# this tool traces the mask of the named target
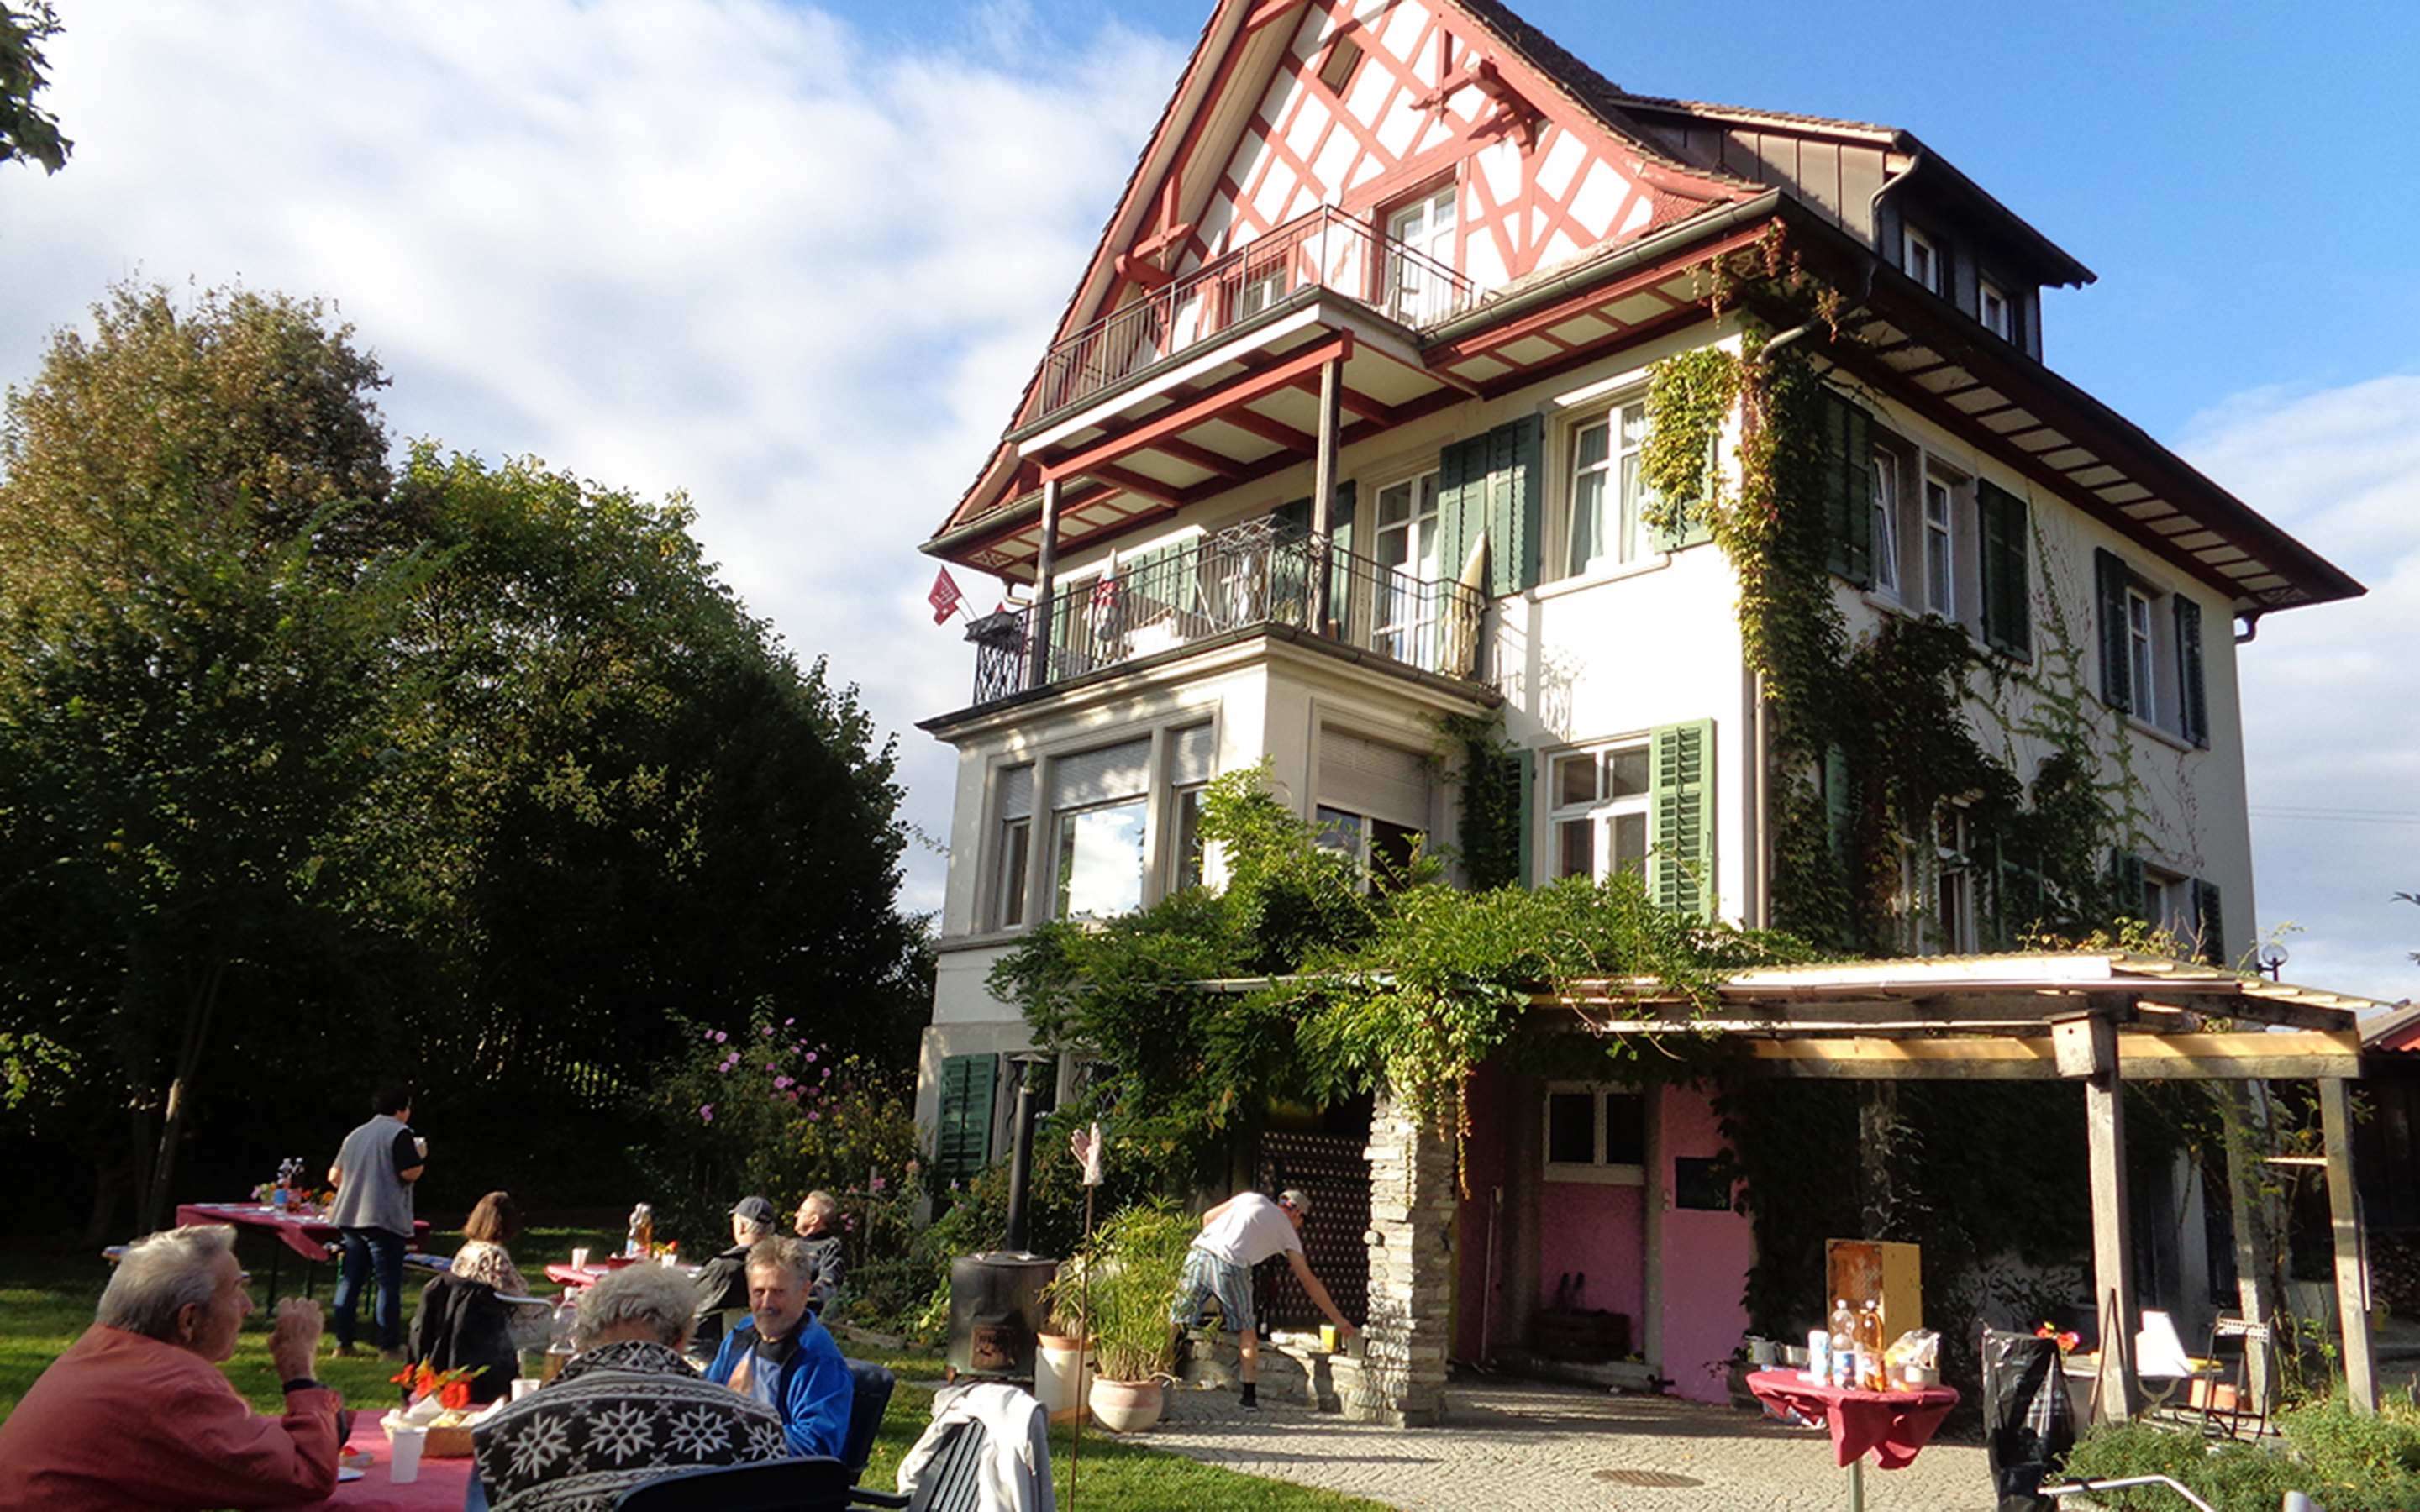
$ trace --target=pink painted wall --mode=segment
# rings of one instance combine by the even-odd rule
[[[1511,1117],[1509,1080],[1493,1067],[1481,1067],[1465,1087],[1471,1124],[1465,1147],[1466,1194],[1460,1205],[1455,1250],[1457,1307],[1453,1352],[1459,1360],[1484,1361],[1508,1335],[1501,1257],[1505,1238],[1493,1194],[1508,1181],[1505,1158],[1507,1119]],[[1488,1257],[1492,1236],[1498,1257],[1491,1288]],[[1497,1220],[1491,1237],[1491,1214]]]
[[[1665,1187],[1662,1254],[1664,1336],[1661,1373],[1673,1381],[1668,1391],[1689,1399],[1721,1402],[1729,1400],[1723,1365],[1741,1340],[1747,1319],[1742,1302],[1746,1274],[1753,1258],[1752,1230],[1747,1215],[1735,1211],[1683,1211],[1670,1206],[1674,1159],[1714,1156],[1725,1149],[1708,1095],[1693,1088],[1667,1088],[1661,1099],[1662,1174]]]
[[[1540,1305],[1553,1307],[1561,1275],[1585,1276],[1585,1288],[1576,1296],[1574,1305],[1621,1313],[1629,1319],[1633,1350],[1644,1347],[1645,1251],[1643,1187],[1549,1180],[1544,1184],[1541,1205]]]

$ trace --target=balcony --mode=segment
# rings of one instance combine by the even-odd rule
[[[998,612],[970,625],[967,637],[977,646],[973,703],[978,706],[1226,635],[1274,625],[1316,632],[1345,649],[1375,654],[1421,671],[1467,680],[1479,676],[1478,647],[1485,599],[1478,590],[1454,581],[1426,579],[1333,546],[1329,540],[1264,519],[1145,554],[1055,592],[1050,600],[1043,676],[1031,679],[1032,607]],[[1327,577],[1328,625],[1312,625],[1313,589],[1324,562]]]
[[[1475,292],[1470,282],[1449,267],[1332,208],[1321,208],[1212,261],[1055,345],[1047,355],[1018,425],[1039,424],[1279,305],[1302,289],[1324,288],[1355,300],[1409,329],[1430,325],[1468,305]]]

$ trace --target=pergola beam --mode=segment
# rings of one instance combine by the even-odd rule
[[[2050,1038],[1975,1035],[1919,1039],[1876,1038],[1763,1040],[1750,1041],[1756,1072],[1785,1077],[1846,1080],[2055,1080],[2060,1075]],[[2115,1034],[2117,1061],[2123,1078],[2133,1080],[2329,1079],[2359,1076],[2359,1033],[2305,1031],[2287,1033]]]

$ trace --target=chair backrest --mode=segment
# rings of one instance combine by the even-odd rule
[[[988,1449],[989,1433],[979,1422],[964,1421],[948,1426],[931,1458],[927,1461],[910,1495],[908,1512],[976,1512],[981,1504],[981,1477]]]
[[[2135,1371],[2139,1377],[2179,1379],[2194,1375],[2194,1367],[2169,1314],[2164,1311],[2147,1309],[2141,1312],[2141,1328],[2135,1336]]]
[[[861,1474],[870,1458],[872,1447],[895,1388],[895,1375],[886,1367],[869,1361],[846,1360],[854,1383],[851,1412],[841,1458],[851,1473],[852,1480]]]
[[[809,1457],[750,1464],[685,1471],[648,1481],[625,1491],[616,1504],[617,1512],[840,1512],[847,1506],[852,1477],[844,1464],[833,1457]]]

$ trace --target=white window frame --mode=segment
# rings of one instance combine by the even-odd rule
[[[2009,291],[1993,279],[1984,278],[1978,284],[1978,319],[1988,332],[2013,345],[2018,339],[2017,303]]]
[[[1020,929],[1027,923],[1032,888],[1032,843],[1035,813],[1043,770],[1039,763],[1020,763],[1000,767],[994,780],[993,867],[987,912],[992,930]],[[1025,813],[1012,818],[1006,812],[1006,788],[1014,774],[1021,770],[1028,774],[1029,793]]]
[[[1903,227],[1903,269],[1912,279],[1930,291],[1947,298],[1949,293],[1949,267],[1946,249],[1936,238],[1912,225]]]
[[[1148,794],[1052,810],[1052,918],[1073,921],[1105,920],[1147,907],[1150,898],[1151,800]],[[1132,902],[1121,907],[1078,911],[1071,908],[1078,855],[1076,847],[1090,817],[1130,810],[1141,835],[1135,871]]]
[[[1544,866],[1549,882],[1578,873],[1568,868],[1567,836],[1584,836],[1589,845],[1589,878],[1601,882],[1615,872],[1619,835],[1626,821],[1636,821],[1638,844],[1628,871],[1643,884],[1648,880],[1648,863],[1652,845],[1652,742],[1642,735],[1547,752],[1542,764],[1546,783]],[[1563,775],[1570,766],[1586,762],[1592,774],[1591,794],[1585,799],[1565,799]],[[1612,762],[1618,756],[1635,759],[1639,780],[1636,792],[1615,793]]]
[[[1645,517],[1653,497],[1643,476],[1643,451],[1649,435],[1644,392],[1622,393],[1567,421],[1560,435],[1562,496],[1558,513],[1559,539],[1553,543],[1561,579],[1578,578],[1632,564],[1652,554]],[[1592,460],[1586,458],[1587,437],[1597,430],[1604,434],[1604,455]],[[1593,480],[1597,494],[1584,512],[1583,494]]]
[[[1954,624],[1959,622],[1961,608],[1959,589],[1960,533],[1958,530],[1959,501],[1963,481],[1937,469],[1927,468],[1923,475],[1922,501],[1924,609]]]
[[[1643,1089],[1609,1084],[1579,1082],[1549,1082],[1541,1110],[1541,1156],[1544,1179],[1548,1181],[1615,1185],[1644,1186],[1653,1137],[1654,1100]],[[1592,1158],[1587,1162],[1559,1162],[1553,1159],[1553,1120],[1556,1097],[1590,1096],[1592,1101]],[[1608,1160],[1609,1098],[1637,1098],[1640,1120],[1639,1161],[1616,1163]]]
[[[1378,488],[1371,518],[1370,556],[1389,571],[1372,589],[1379,601],[1370,607],[1374,646],[1396,660],[1416,666],[1427,666],[1435,659],[1419,654],[1431,646],[1436,631],[1440,594],[1435,584],[1450,576],[1437,554],[1441,547],[1439,470],[1433,467]],[[1389,523],[1386,517],[1391,498],[1404,499],[1408,507],[1403,520]],[[1400,563],[1389,556],[1399,545],[1403,549]]]
[[[2133,685],[2130,691],[2130,717],[2149,726],[2164,729],[2161,716],[2165,700],[2159,687],[2164,659],[2161,655],[2161,617],[2157,609],[2167,597],[2137,580],[2130,580],[2126,589],[2126,635],[2130,678]]]
[[[1900,501],[1901,457],[1890,448],[1876,446],[1872,455],[1870,563],[1873,591],[1895,601],[1901,597],[1901,550],[1903,517]]]
[[[1449,182],[1396,206],[1387,213],[1385,233],[1388,243],[1386,309],[1404,323],[1419,326],[1443,315],[1453,294],[1450,283],[1432,281],[1424,265],[1392,255],[1394,246],[1406,248],[1444,270],[1457,270],[1460,229],[1458,212],[1459,182]]]

